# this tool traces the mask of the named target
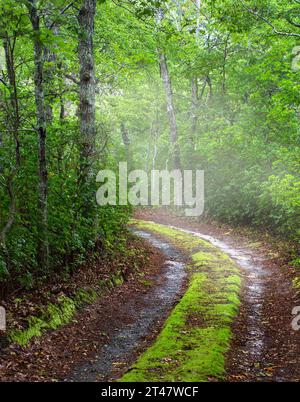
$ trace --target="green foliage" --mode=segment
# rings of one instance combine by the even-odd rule
[[[282,177],[273,175],[269,177],[267,182],[262,184],[262,193],[260,197],[259,204],[262,210],[270,208],[269,216],[264,217],[268,219],[270,225],[275,227],[282,235],[286,235],[297,238],[300,236],[300,184],[299,177],[290,174],[286,174]]]
[[[77,9],[71,7],[66,15],[60,12],[64,5],[61,1],[47,2],[48,16],[43,18],[45,3],[37,2],[38,13],[41,17],[40,38],[46,53],[52,54],[52,59],[44,59],[44,89],[47,108],[51,111],[47,127],[47,150],[48,200],[47,205],[50,260],[47,270],[38,263],[38,245],[42,235],[39,231],[38,196],[38,136],[35,130],[36,120],[35,115],[36,111],[34,87],[33,41],[34,35],[29,17],[27,2],[1,1],[0,28],[3,45],[7,42],[12,50],[15,86],[14,88],[3,48],[0,52],[1,77],[0,86],[0,194],[1,199],[0,220],[0,228],[1,234],[9,220],[12,202],[9,190],[9,180],[12,180],[12,190],[15,206],[13,215],[13,223],[6,234],[0,252],[0,291],[8,288],[21,287],[28,290],[38,285],[41,280],[46,280],[55,271],[65,274],[74,270],[95,247],[119,250],[123,246],[124,230],[129,212],[126,208],[98,207],[95,199],[96,183],[84,189],[79,185],[80,155],[82,141],[77,117],[79,61],[77,57],[76,18]],[[108,154],[106,150],[100,152],[106,139],[110,135],[105,126],[105,120],[101,115],[97,121],[96,160],[93,179],[98,169],[105,167]],[[16,166],[16,139],[19,143],[21,157],[20,166]],[[49,28],[49,18],[58,31]],[[91,205],[87,215],[84,210],[83,205]],[[99,2],[99,7],[108,8],[106,2]],[[74,75],[74,81],[65,77]]]
[[[233,0],[201,1],[201,10],[196,9],[196,2],[175,1],[107,1],[98,2],[94,38],[97,86],[96,107],[96,157],[93,176],[102,168],[117,169],[117,162],[127,160],[131,166],[148,171],[153,168],[160,169],[170,166],[170,129],[166,107],[166,94],[159,71],[158,48],[165,53],[172,86],[182,168],[205,169],[206,191],[205,202],[206,214],[226,222],[255,225],[299,241],[299,136],[300,70],[291,68],[300,31],[297,27],[299,5],[295,2],[273,0],[269,2],[251,0],[243,2]],[[0,249],[0,286],[4,289],[17,287],[32,288],[55,271],[64,273],[72,271],[97,244],[111,252],[124,249],[124,228],[131,211],[127,208],[109,206],[99,208],[94,201],[97,186],[82,187],[79,182],[80,156],[82,141],[78,120],[78,84],[79,78],[77,9],[73,4],[62,14],[63,1],[47,2],[47,14],[44,2],[36,2],[41,24],[39,35],[46,54],[51,54],[52,58],[44,60],[44,85],[46,109],[51,111],[47,121],[48,225],[50,264],[46,273],[38,262],[38,245],[41,239],[38,209],[38,140],[35,117],[33,32],[28,13],[28,1],[1,0],[0,29],[3,46],[7,43],[12,51],[14,80],[7,68],[4,48],[0,48],[0,228],[1,234],[13,214],[13,222]],[[125,145],[120,132],[120,126],[125,127],[129,139]],[[164,11],[164,19],[157,25],[157,7]],[[16,138],[19,142],[21,159],[17,167]],[[83,207],[88,206],[88,215]]]

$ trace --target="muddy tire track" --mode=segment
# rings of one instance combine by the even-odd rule
[[[135,234],[149,242],[153,246],[162,251],[166,258],[165,264],[162,274],[162,280],[160,284],[149,291],[146,295],[142,295],[144,308],[136,310],[136,301],[129,301],[124,307],[127,312],[131,316],[132,322],[126,326],[121,327],[108,341],[106,345],[96,355],[94,359],[77,368],[73,373],[66,381],[86,382],[97,381],[106,381],[113,377],[114,366],[118,365],[127,364],[131,356],[134,356],[143,343],[144,340],[158,323],[162,323],[166,318],[168,313],[181,296],[186,276],[184,257],[177,248],[173,247],[167,242],[160,239],[154,235],[144,231],[134,230]]]
[[[299,294],[293,291],[291,284],[292,275],[280,260],[265,254],[265,250],[258,247],[248,247],[249,239],[241,236],[238,238],[227,233],[228,227],[224,230],[213,224],[195,222],[186,218],[178,217],[163,211],[137,213],[137,218],[163,224],[192,234],[209,241],[235,260],[240,267],[243,281],[241,296],[241,306],[239,314],[233,326],[233,337],[230,352],[228,353],[226,367],[227,381],[239,381],[282,382],[291,381],[296,382],[300,381],[300,331],[293,331],[291,324],[293,318],[292,309],[296,306],[300,305]]]

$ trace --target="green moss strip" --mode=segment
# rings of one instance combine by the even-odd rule
[[[173,382],[178,381],[208,381],[212,379],[220,380],[224,377],[226,352],[228,351],[232,334],[231,325],[238,311],[239,305],[239,293],[241,281],[238,267],[231,258],[209,243],[190,234],[155,223],[140,221],[133,221],[134,225],[141,229],[148,230],[162,235],[176,245],[191,253],[191,262],[188,267],[191,271],[191,277],[188,289],[168,318],[160,334],[154,343],[137,361],[134,366],[119,380],[132,382],[165,381]]]

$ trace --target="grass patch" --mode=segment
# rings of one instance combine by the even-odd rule
[[[77,311],[85,305],[93,303],[98,297],[111,288],[123,284],[123,279],[122,274],[118,273],[111,276],[109,280],[99,282],[99,289],[94,289],[92,288],[87,290],[81,289],[77,290],[73,297],[59,296],[57,304],[49,303],[47,307],[41,308],[41,313],[37,316],[30,316],[27,320],[27,325],[25,329],[19,329],[13,330],[8,334],[8,338],[11,342],[15,342],[22,346],[26,346],[32,338],[39,337],[48,330],[54,330],[65,324],[69,323],[72,319]]]
[[[145,286],[153,286],[153,281],[152,281],[148,279],[140,279],[139,282]]]
[[[232,334],[231,325],[238,311],[239,305],[239,293],[241,281],[238,268],[231,258],[209,243],[190,234],[152,222],[134,221],[134,225],[140,229],[149,230],[163,236],[176,245],[191,253],[191,262],[189,266],[191,277],[188,289],[180,301],[170,314],[161,332],[152,346],[141,355],[133,366],[119,381],[139,382],[158,381],[195,381],[199,382],[213,379],[220,380],[224,378],[226,352],[228,351]]]
[[[300,277],[297,277],[293,279],[292,284],[293,288],[296,289],[300,289]]]
[[[77,307],[75,301],[68,297],[64,296],[59,299],[59,304],[56,305],[51,303],[48,304],[47,308],[43,310],[42,314],[38,317],[34,316],[29,317],[28,322],[28,327],[24,330],[16,330],[12,331],[9,335],[10,340],[24,346],[34,337],[40,337],[44,331],[51,329],[55,329],[64,324],[68,323],[71,319],[75,313]]]

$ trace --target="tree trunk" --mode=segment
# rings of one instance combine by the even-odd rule
[[[46,63],[46,67],[44,73],[45,110],[46,120],[47,123],[52,123],[53,119],[53,102],[55,97],[52,92],[53,92],[53,83],[55,79],[56,72],[57,66],[57,55],[53,49],[49,45],[44,47],[44,60]],[[58,27],[54,25],[48,15],[48,11],[46,11],[45,22],[47,29],[51,30],[54,36],[59,36],[59,31]]]
[[[11,229],[13,225],[16,211],[15,192],[14,194],[13,182],[15,175],[15,171],[7,178],[6,185],[6,186],[9,198],[9,208],[7,221],[0,234],[0,244],[5,250],[6,248],[6,236],[7,234]]]
[[[173,163],[173,167],[176,169],[180,169],[181,164],[180,161],[180,153],[178,143],[177,144],[178,136],[177,125],[175,109],[173,99],[173,94],[171,82],[168,69],[167,60],[165,54],[160,50],[158,51],[159,59],[160,71],[164,86],[166,95],[166,99],[168,116],[170,129],[170,133],[171,155]]]
[[[30,18],[34,32],[34,75],[35,97],[36,108],[37,128],[39,142],[38,145],[38,160],[39,182],[39,201],[38,205],[39,213],[39,234],[38,257],[38,261],[40,266],[43,270],[47,270],[49,254],[48,233],[47,189],[47,174],[46,151],[46,120],[45,105],[43,81],[44,66],[43,53],[43,45],[40,36],[40,19],[38,13],[36,0],[29,0],[30,5],[29,6]]]
[[[224,50],[223,55],[222,76],[222,94],[225,99],[226,93],[226,67],[228,55],[229,48],[228,50],[229,44],[229,39],[230,35],[228,34],[225,40]],[[224,101],[225,103],[225,100]]]
[[[95,139],[96,135],[95,122],[95,82],[94,61],[93,46],[94,20],[96,9],[96,0],[83,0],[78,16],[78,20],[80,29],[79,34],[79,44],[80,80],[80,94],[79,113],[81,137],[80,160],[80,165],[79,182],[83,189],[87,189],[91,183],[91,179],[93,175],[93,167],[95,159]]]
[[[196,28],[196,41],[199,45],[200,40],[201,22],[201,13],[200,15],[201,7],[201,0],[196,0],[197,13]]]
[[[158,151],[157,140],[158,134],[156,130],[154,140],[153,154],[152,163],[152,170],[155,170],[157,168],[156,165]]]
[[[21,162],[20,150],[19,133],[20,122],[19,105],[14,62],[14,52],[8,34],[3,41],[3,45],[5,52],[5,58],[8,80],[8,86],[10,94],[10,103],[8,113],[8,125],[10,133],[14,140],[15,148],[15,165],[6,180],[6,186],[9,199],[9,209],[7,221],[2,230],[0,236],[0,242],[5,250],[6,248],[6,237],[13,226],[16,212],[16,200],[14,186],[15,177],[19,169]]]
[[[192,106],[191,115],[192,119],[191,130],[191,144],[194,151],[195,149],[195,138],[197,129],[198,117],[198,103],[199,99],[198,94],[198,79],[197,77],[193,77],[191,81],[192,102]]]
[[[123,121],[120,126],[120,130],[123,143],[125,147],[126,152],[126,156],[129,172],[132,168],[132,158],[130,146],[131,144],[130,139],[128,135],[128,132],[124,123]]]
[[[10,97],[11,115],[9,120],[11,121],[10,127],[14,140],[15,146],[15,150],[16,164],[17,168],[20,166],[21,162],[20,148],[19,135],[20,119],[19,108],[19,103],[17,89],[15,70],[14,61],[14,54],[13,47],[10,40],[8,36],[4,39],[3,44],[5,52],[5,58],[9,85]]]

